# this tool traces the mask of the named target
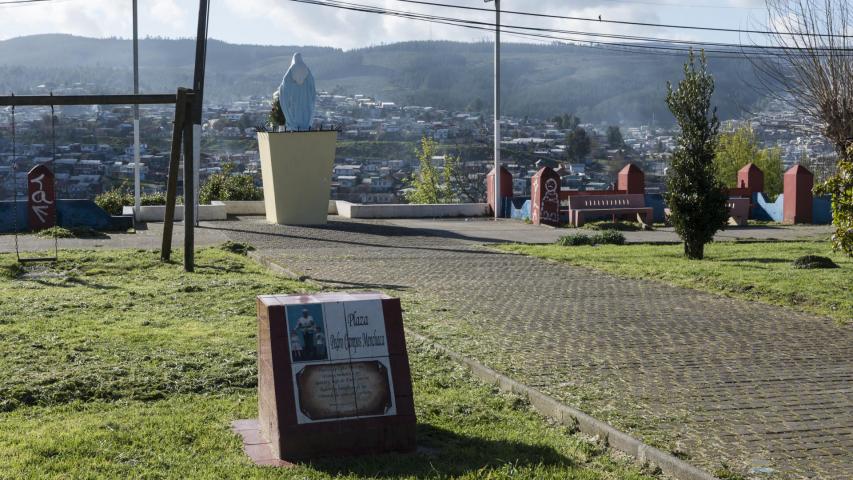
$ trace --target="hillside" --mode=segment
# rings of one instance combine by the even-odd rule
[[[225,101],[256,95],[268,96],[279,83],[294,51],[301,51],[322,89],[347,93],[362,93],[401,103],[465,109],[480,99],[485,106],[491,104],[492,64],[492,45],[487,43],[431,42],[404,42],[348,51],[333,48],[311,47],[238,45],[211,40],[209,44],[206,100]],[[673,121],[663,102],[667,80],[678,81],[684,56],[644,55],[569,45],[504,44],[502,52],[504,110],[510,115],[542,117],[573,111],[586,121],[649,122],[653,115],[660,124]],[[121,39],[96,39],[63,35],[39,35],[0,41],[0,91],[27,94],[40,84],[57,85],[84,84],[87,93],[122,93],[131,90],[132,42]],[[191,83],[194,55],[193,39],[151,39],[140,40],[141,85],[144,92],[165,92]],[[708,57],[717,82],[716,102],[722,119],[740,116],[754,105],[760,94],[749,84],[754,84],[752,68],[747,61]]]

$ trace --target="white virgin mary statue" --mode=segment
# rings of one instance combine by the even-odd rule
[[[286,121],[286,129],[290,131],[297,130],[309,130],[312,124],[316,95],[315,83],[314,78],[309,68],[304,62],[300,53],[295,53],[291,65],[285,75],[279,88],[279,102]]]

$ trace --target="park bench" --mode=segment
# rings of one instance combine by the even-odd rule
[[[576,227],[582,226],[587,220],[595,218],[605,218],[615,221],[626,216],[636,216],[637,221],[646,224],[651,223],[653,216],[653,208],[645,206],[645,196],[641,194],[613,194],[611,195],[573,195],[568,197],[568,210],[570,223]]]

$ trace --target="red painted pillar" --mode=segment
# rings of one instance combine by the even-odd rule
[[[37,165],[28,172],[28,216],[29,226],[31,230],[40,230],[51,227],[56,226],[56,201],[54,175],[45,165]]]
[[[501,168],[500,189],[502,199],[503,198],[513,198],[513,182],[512,175],[503,165]],[[486,179],[487,193],[487,202],[490,206],[493,214],[495,212],[494,189],[494,168],[487,175]]]
[[[761,169],[752,163],[749,163],[739,170],[737,174],[737,188],[746,189],[752,194],[764,191],[764,175]]]
[[[542,224],[556,226],[560,225],[559,211],[560,207],[560,200],[561,178],[554,170],[549,167],[543,167],[531,178],[531,219],[532,223],[537,225]]]
[[[618,173],[617,186],[617,190],[626,192],[629,194],[645,194],[645,177],[643,171],[633,163],[629,163]]]
[[[795,165],[784,174],[783,223],[789,224],[806,223],[812,223],[813,194],[814,176],[810,171],[801,165]]]

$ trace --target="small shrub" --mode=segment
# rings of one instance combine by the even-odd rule
[[[620,245],[624,245],[626,240],[623,234],[615,230],[606,230],[594,236],[592,240],[594,244],[605,244]]]
[[[249,251],[255,250],[255,248],[247,243],[235,242],[229,240],[222,244],[219,248],[226,251],[236,254],[246,256]]]
[[[123,206],[135,204],[133,194],[128,191],[126,184],[122,184],[122,185],[99,195],[94,200],[97,205],[111,215],[121,215]]]
[[[640,224],[635,222],[611,221],[596,221],[583,224],[583,227],[592,230],[604,230],[627,231],[640,231],[644,229]]]
[[[572,246],[589,245],[593,245],[593,238],[585,234],[570,234],[563,236],[556,241],[557,245],[562,246]]]
[[[847,150],[844,156],[837,164],[837,172],[823,184],[817,186],[816,193],[823,195],[830,194],[832,199],[832,217],[835,230],[832,236],[833,249],[844,253],[848,256],[853,257],[853,144]]]
[[[794,260],[793,264],[794,268],[801,269],[823,269],[838,268],[840,267],[829,258],[815,255],[805,255]]]
[[[44,238],[75,238],[75,234],[70,230],[60,226],[56,226],[48,228],[36,232],[36,236]]]
[[[229,163],[223,166],[222,172],[210,176],[200,188],[199,197],[200,204],[210,204],[213,200],[225,201],[229,200],[240,201],[263,200],[263,191],[254,185],[254,180],[251,175],[245,174],[232,175],[233,165]]]
[[[555,243],[560,246],[570,246],[593,245],[602,244],[623,245],[626,240],[623,234],[614,230],[605,230],[593,236],[589,236],[583,233],[571,234],[563,236]]]

